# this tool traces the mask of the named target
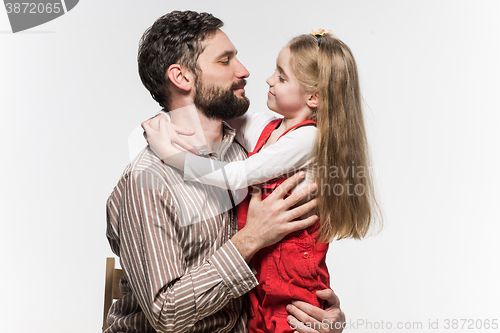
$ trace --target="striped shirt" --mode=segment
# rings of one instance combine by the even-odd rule
[[[246,195],[202,184],[184,181],[182,173],[164,164],[147,146],[126,169],[107,202],[107,237],[114,253],[118,256],[125,276],[120,282],[120,288],[124,296],[113,304],[108,315],[108,329],[104,332],[246,332],[247,306],[244,301],[245,294],[257,285],[257,280],[249,267],[229,239],[236,233],[236,222],[233,207],[234,201]],[[229,162],[246,159],[246,155],[242,147],[233,142],[235,131],[224,123],[223,141],[208,156],[213,159]]]

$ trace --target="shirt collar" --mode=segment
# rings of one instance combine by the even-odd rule
[[[236,134],[235,129],[230,126],[226,121],[222,121],[223,129],[223,135],[222,142],[213,144],[211,145],[213,149],[210,152],[207,148],[207,146],[203,146],[195,147],[199,152],[198,156],[206,157],[216,159],[221,161],[225,153],[229,147],[234,141]],[[163,109],[159,112],[163,113],[167,115],[169,122],[170,120],[170,113]]]
[[[233,144],[236,133],[235,129],[230,126],[227,122],[223,121],[223,137],[221,142],[217,143],[212,143],[211,145],[212,151],[209,151],[206,146],[199,147],[195,147],[199,152],[198,156],[210,158],[218,160],[223,160],[225,154],[230,145]]]

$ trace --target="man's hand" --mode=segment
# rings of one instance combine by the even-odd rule
[[[326,290],[317,291],[316,293],[318,297],[325,300],[325,310],[322,309],[301,301],[295,301],[291,304],[287,306],[287,311],[291,314],[287,319],[292,328],[301,333],[312,333],[316,332],[327,333],[338,333],[342,332],[345,325],[345,316],[340,307],[340,300],[331,289],[324,289]]]
[[[317,184],[312,184],[294,193],[285,199],[283,199],[287,193],[301,181],[305,177],[305,172],[299,172],[285,181],[270,194],[265,200],[261,200],[261,190],[253,194],[250,203],[245,227],[237,233],[231,240],[244,259],[248,262],[258,250],[276,243],[289,233],[306,228],[317,222],[318,217],[314,215],[302,220],[293,221],[312,210],[317,204],[316,198],[296,208],[290,208],[316,190]]]

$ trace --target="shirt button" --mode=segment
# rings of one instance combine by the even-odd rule
[[[307,259],[309,257],[309,253],[308,252],[304,252],[303,254],[303,258]]]

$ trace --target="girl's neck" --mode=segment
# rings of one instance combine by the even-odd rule
[[[268,139],[264,145],[263,148],[267,147],[275,143],[281,135],[294,126],[308,119],[308,117],[302,116],[298,116],[300,117],[290,118],[283,118],[283,119],[278,127],[273,132]]]
[[[300,117],[292,118],[283,118],[283,119],[278,129],[277,130],[281,129],[283,133],[292,127],[308,119],[308,117],[304,116],[298,116]]]

